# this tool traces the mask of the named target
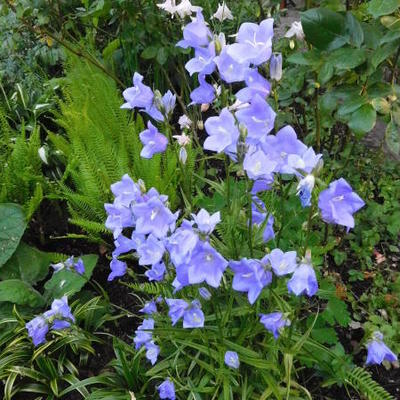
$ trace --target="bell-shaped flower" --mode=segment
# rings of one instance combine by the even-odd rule
[[[294,21],[291,25],[290,29],[285,33],[284,37],[289,38],[293,38],[291,37],[296,36],[296,38],[300,40],[304,40],[305,35],[302,27],[301,21]]]
[[[164,263],[160,262],[153,265],[152,265],[151,269],[146,271],[145,274],[149,280],[150,281],[156,281],[158,282],[163,280],[166,272],[166,268]]]
[[[199,301],[198,300],[194,300],[189,307],[185,311],[183,317],[183,328],[200,328],[204,326],[204,315],[201,309],[201,305]]]
[[[263,21],[258,25],[254,23],[243,23],[240,27],[237,36],[237,42],[229,47],[228,54],[240,63],[247,62],[252,64],[258,66],[266,62],[270,58],[272,51],[273,23],[273,19],[270,18]]]
[[[253,305],[260,294],[263,288],[271,283],[272,279],[272,273],[266,270],[259,260],[249,259],[244,258],[239,261],[230,261],[229,266],[233,270],[234,274],[232,285],[234,290],[242,292],[247,292],[249,303]]]
[[[264,99],[268,97],[271,90],[271,86],[269,82],[260,74],[256,68],[251,69],[249,68],[245,75],[245,79],[246,87],[242,89],[234,95],[236,98],[243,103],[250,103],[255,96],[258,95]]]
[[[115,239],[121,234],[124,228],[133,227],[135,223],[135,220],[130,208],[124,206],[106,203],[104,206],[107,214],[107,218],[105,224],[106,228],[112,231]]]
[[[317,293],[318,289],[318,283],[315,272],[312,266],[309,262],[304,262],[298,266],[293,273],[292,278],[288,281],[287,285],[289,292],[294,294],[297,296],[304,294],[307,294],[307,296],[311,297]]]
[[[282,55],[279,53],[273,53],[270,60],[270,78],[276,81],[280,81],[282,77]]]
[[[152,341],[148,341],[150,342],[145,343],[146,355],[146,357],[151,363],[153,366],[157,361],[157,360],[160,350],[159,346],[158,346]]]
[[[249,63],[245,62],[239,62],[229,54],[229,47],[233,45],[226,45],[222,50],[220,54],[214,58],[215,64],[217,65],[218,71],[222,80],[228,83],[240,82],[245,80],[246,74],[248,70]]]
[[[139,311],[145,314],[152,315],[150,314],[157,313],[157,308],[156,303],[153,299],[152,301],[145,303],[144,307],[141,309]]]
[[[180,4],[175,7],[175,13],[179,15],[180,18],[184,18],[187,16],[191,16],[193,12],[201,11],[202,9],[201,7],[197,6],[193,6],[190,1],[191,0],[181,0]]]
[[[195,48],[204,47],[208,46],[213,37],[212,33],[205,23],[204,18],[201,11],[199,10],[196,15],[196,17],[192,22],[185,26],[183,31],[183,35],[184,39],[178,42],[177,45],[179,47],[186,48],[190,47]]]
[[[168,143],[168,139],[162,134],[158,130],[149,120],[148,122],[148,129],[140,133],[140,140],[144,146],[140,154],[144,158],[148,158],[146,159],[152,158],[154,154],[163,152],[166,150]]]
[[[307,175],[307,176],[300,180],[300,181],[297,187],[297,196],[299,196],[301,202],[302,208],[311,206],[312,191],[314,187],[315,183],[315,179],[314,175],[310,174]]]
[[[269,159],[262,150],[256,150],[252,149],[247,152],[243,162],[243,167],[247,174],[250,179],[255,180],[261,179],[267,181],[273,181],[273,172],[277,164],[275,161]]]
[[[208,118],[205,123],[205,128],[208,136],[204,143],[204,149],[214,151],[219,153],[221,152],[228,151],[233,153],[236,152],[236,147],[240,134],[235,122],[233,115],[229,112],[227,108],[224,108],[218,116]]]
[[[199,241],[193,251],[191,259],[188,265],[188,280],[189,284],[196,284],[204,282],[208,283],[211,287],[219,287],[222,276],[228,264],[228,262],[207,242]]]
[[[277,276],[281,276],[289,274],[295,271],[297,264],[296,259],[297,255],[296,251],[292,251],[284,252],[278,248],[271,250],[271,253],[264,257],[271,265],[273,271]]]
[[[383,341],[383,334],[378,331],[373,333],[371,340],[367,344],[367,348],[368,352],[367,356],[366,365],[381,364],[385,360],[389,362],[393,362],[397,361],[397,357]]]
[[[185,311],[189,306],[189,305],[185,300],[179,299],[172,299],[166,298],[168,299],[165,299],[168,306],[169,306],[169,310],[168,314],[171,319],[172,323],[173,327],[183,316],[185,312]]]
[[[272,333],[276,340],[279,336],[281,332],[286,326],[290,326],[291,322],[280,312],[273,312],[275,313],[265,314],[260,314],[260,321],[264,326],[264,327]]]
[[[135,332],[134,342],[135,344],[135,349],[137,350],[151,341],[152,341],[152,331],[154,328],[154,319],[150,318],[143,320],[143,323],[139,326]]]
[[[127,269],[127,265],[126,263],[121,261],[114,257],[110,263],[111,272],[108,277],[107,281],[111,281],[117,277],[121,277],[125,275]]]
[[[355,193],[345,179],[341,178],[330,183],[329,187],[321,192],[319,196],[318,205],[320,209],[323,220],[328,223],[341,225],[345,226],[349,229],[354,227],[354,219],[353,214],[363,207],[365,204],[363,200]]]
[[[160,399],[175,400],[175,398],[176,400],[174,383],[168,379],[158,386],[158,387]]]
[[[197,227],[200,232],[208,235],[212,233],[215,227],[221,220],[220,216],[220,212],[217,212],[211,215],[205,209],[201,209],[198,213],[197,215],[192,213],[192,217]]]
[[[115,205],[129,207],[132,202],[140,201],[142,194],[139,185],[132,180],[128,174],[124,174],[121,180],[111,185],[111,190],[115,197],[114,202]]]
[[[163,242],[155,237],[154,235],[150,234],[147,238],[145,242],[138,247],[137,252],[139,256],[139,265],[153,265],[159,263],[161,260],[165,251],[165,248]]]
[[[205,76],[200,74],[198,77],[198,79],[200,86],[194,89],[190,94],[190,98],[192,101],[189,105],[196,104],[208,104],[213,102],[215,98],[215,91],[214,87],[205,80]]]
[[[174,225],[177,218],[177,214],[173,214],[164,203],[160,196],[154,196],[149,199],[146,202],[135,204],[131,207],[132,211],[136,218],[136,232],[142,234],[151,234],[160,239],[166,236],[172,225]]]
[[[247,129],[248,134],[246,138],[246,143],[251,144],[258,144],[264,141],[265,137],[270,133],[274,126],[276,114],[265,100],[257,94],[253,98],[249,107],[239,110],[235,114],[240,123],[242,123]]]
[[[170,236],[166,242],[166,247],[169,253],[171,260],[175,267],[177,267],[182,264],[189,262],[192,252],[196,246],[199,239],[197,234],[193,231],[192,224],[188,220],[184,220],[179,228],[176,229],[174,233]]]
[[[230,368],[238,369],[240,364],[238,354],[234,351],[227,351],[224,356],[224,361],[227,366],[232,367]]]
[[[217,11],[215,12],[211,18],[212,20],[213,18],[217,19],[221,22],[227,19],[229,20],[233,20],[233,16],[231,11],[226,4],[224,0],[221,5],[219,2]]]
[[[28,334],[32,339],[34,346],[37,346],[45,342],[46,342],[46,335],[49,330],[49,326],[47,320],[42,316],[37,316],[26,324],[25,326],[28,332]]]
[[[185,65],[186,70],[188,71],[191,77],[194,73],[198,73],[202,75],[208,75],[212,74],[215,69],[215,64],[214,59],[215,55],[215,45],[212,41],[207,47],[203,48],[197,48],[195,51],[195,57],[188,61]]]
[[[173,16],[176,11],[176,5],[175,0],[165,0],[164,3],[161,3],[157,4],[157,7],[169,13],[173,18]]]
[[[150,87],[147,86],[142,83],[144,77],[135,71],[133,78],[133,82],[134,86],[124,90],[123,95],[126,102],[120,108],[132,109],[136,108],[141,109],[145,109],[151,107],[154,98],[154,94]]]

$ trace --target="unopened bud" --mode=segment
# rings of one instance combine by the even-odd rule
[[[273,79],[277,81],[281,80],[282,76],[282,55],[279,53],[275,53],[271,55],[270,64],[270,75],[271,79]]]
[[[201,104],[201,112],[205,112],[209,109],[210,105],[211,104],[205,103],[203,104]]]

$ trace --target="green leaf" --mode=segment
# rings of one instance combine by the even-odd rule
[[[20,305],[27,305],[31,307],[38,307],[44,305],[44,300],[40,293],[35,290],[27,283],[17,279],[12,279],[0,282],[0,302],[9,302]]]
[[[327,345],[332,345],[337,343],[338,339],[336,332],[333,328],[314,328],[311,334],[311,337],[315,340],[316,340],[320,343],[329,344]]]
[[[325,62],[319,71],[318,76],[318,80],[321,84],[325,84],[332,78],[334,71],[334,66],[329,62]]]
[[[351,12],[347,12],[345,17],[346,31],[349,37],[350,43],[352,45],[359,48],[363,42],[364,40],[364,33],[360,23],[357,19]]]
[[[301,13],[301,20],[306,39],[310,43],[320,50],[333,50],[338,48],[349,42],[349,37],[346,29],[345,18],[340,14],[324,8],[314,8]]]
[[[337,298],[333,298],[328,301],[327,306],[325,310],[321,315],[322,317],[332,323],[333,319],[337,321],[342,327],[346,327],[351,320],[350,315],[347,309],[347,306],[345,302]],[[325,318],[327,313],[329,316]]]
[[[146,59],[152,59],[156,57],[158,52],[158,48],[154,46],[150,46],[145,49],[144,50],[141,54],[141,58]]]
[[[400,18],[395,17],[391,16],[385,16],[381,18],[380,21],[385,27],[392,31],[396,31],[400,30]]]
[[[378,18],[380,16],[387,15],[393,13],[400,5],[400,1],[398,0],[371,0],[368,5],[368,11],[374,18]]]
[[[91,276],[98,259],[97,255],[90,254],[81,257],[84,263],[85,269],[85,274],[82,276],[76,272],[71,270],[63,269],[61,271],[54,273],[51,279],[46,282],[44,295],[47,301],[48,300],[61,297],[64,295],[70,295],[79,291],[87,282]]]
[[[7,279],[20,279],[28,283],[33,284],[45,278],[48,273],[50,263],[55,260],[53,254],[42,252],[22,242],[21,242],[12,256],[0,270],[0,279],[4,280]]]
[[[365,104],[356,111],[351,114],[349,123],[348,124],[349,128],[357,134],[363,134],[371,131],[374,126],[376,122],[376,111],[371,104]]]
[[[385,137],[386,142],[390,150],[396,154],[400,154],[400,131],[399,129],[393,121],[390,121],[386,128]]]
[[[0,266],[2,266],[12,255],[16,249],[25,230],[26,224],[25,216],[23,210],[19,205],[10,203],[0,204]]]
[[[161,65],[165,64],[168,58],[168,54],[167,49],[163,47],[158,50],[157,56],[156,58],[158,63]]]
[[[338,108],[338,117],[341,117],[353,112],[357,110],[365,104],[366,104],[368,100],[365,96],[361,96],[358,94],[354,94],[347,98],[346,98],[342,105]]]
[[[374,67],[375,68],[381,63],[386,60],[397,50],[400,43],[400,41],[396,39],[396,41],[388,43],[381,47],[376,50],[373,54],[371,59],[371,63]]]
[[[336,68],[341,69],[352,69],[358,66],[364,62],[366,58],[365,50],[361,49],[355,49],[346,47],[348,48],[344,48],[338,49],[332,52],[329,57],[329,62],[333,64]]]
[[[383,37],[380,42],[380,44],[383,44],[391,42],[400,38],[400,30],[396,31],[390,31],[386,33]]]
[[[294,53],[287,58],[287,61],[294,64],[301,65],[305,65],[309,66],[316,65],[320,62],[320,58],[318,54],[317,54],[313,51],[309,51],[307,52],[302,52]]]

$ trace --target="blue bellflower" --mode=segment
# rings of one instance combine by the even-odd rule
[[[242,292],[247,292],[249,303],[254,304],[264,287],[270,284],[272,280],[272,273],[266,270],[259,260],[249,259],[244,258],[239,261],[230,261],[229,266],[234,271],[234,275],[232,286],[234,290]]]
[[[294,272],[291,279],[288,281],[287,286],[290,293],[294,293],[297,297],[302,294],[307,294],[307,296],[312,297],[318,290],[318,282],[316,277],[315,272],[311,264],[307,262],[304,262],[297,267]]]
[[[160,350],[159,346],[158,346],[152,341],[148,341],[150,342],[145,343],[146,355],[146,357],[151,363],[153,366],[157,361],[157,360]]]
[[[204,143],[204,149],[217,152],[218,153],[224,152],[236,153],[236,146],[240,134],[235,122],[234,118],[227,108],[224,108],[221,112],[219,116],[208,118],[204,124],[208,136]]]
[[[258,25],[254,23],[243,23],[240,27],[237,36],[237,42],[229,47],[228,52],[236,61],[241,63],[246,62],[250,63],[256,66],[258,66],[266,62],[270,58],[272,51],[273,23],[273,19],[270,18],[263,21]]]
[[[196,49],[208,46],[213,37],[212,33],[205,23],[202,11],[198,10],[195,19],[184,27],[183,34],[184,39],[178,42],[177,45],[179,47],[186,48],[191,47]]]
[[[277,164],[275,161],[269,159],[262,150],[258,150],[250,149],[247,153],[244,159],[243,167],[247,174],[250,179],[255,180],[259,179],[268,182],[272,182],[274,178],[273,177],[273,172]]]
[[[117,277],[121,277],[125,275],[127,269],[127,265],[126,263],[121,261],[114,257],[110,263],[111,272],[106,280],[110,281],[114,280]]]
[[[367,348],[368,352],[367,356],[366,365],[381,364],[385,360],[389,362],[393,362],[397,361],[397,357],[389,348],[383,341],[383,335],[380,331],[373,332],[372,338],[367,344]]]
[[[151,341],[152,341],[152,331],[154,328],[154,319],[150,318],[143,320],[143,323],[139,326],[135,332],[134,342],[135,344],[135,349],[137,350],[139,349],[147,343]]]
[[[229,56],[228,50],[230,46],[229,45],[224,47],[219,56],[214,58],[215,64],[217,65],[219,74],[222,80],[228,83],[240,82],[245,80],[246,74],[249,68],[249,62],[239,62],[230,55]]]
[[[164,263],[165,262],[160,262],[153,265],[152,265],[151,269],[146,271],[145,274],[149,280],[150,281],[154,281],[158,282],[163,280],[166,272],[166,267]]]
[[[320,193],[319,198],[318,205],[321,211],[322,219],[326,222],[332,224],[336,224],[345,226],[349,229],[354,227],[354,219],[353,214],[365,205],[364,201],[355,193],[345,179],[341,178],[330,183],[329,187]]]
[[[250,103],[255,96],[258,95],[264,99],[268,97],[271,90],[271,86],[269,82],[259,73],[257,69],[249,69],[246,73],[245,78],[246,87],[242,89],[236,93],[235,97],[243,103]]]
[[[165,248],[163,242],[157,239],[154,235],[150,234],[147,238],[145,242],[138,247],[137,252],[139,256],[139,265],[153,265],[159,263],[161,260],[165,251]]]
[[[213,86],[206,81],[205,76],[200,74],[198,77],[198,79],[200,86],[194,89],[190,94],[190,98],[192,101],[189,105],[196,104],[208,104],[213,102],[215,98],[215,90]]]
[[[271,251],[272,252],[263,259],[268,260],[271,265],[273,272],[278,276],[283,276],[294,272],[297,267],[296,257],[297,255],[296,251],[284,252],[278,248]]]
[[[211,215],[205,209],[201,209],[198,213],[197,215],[192,213],[192,217],[197,227],[200,232],[208,235],[212,233],[215,227],[221,220],[220,216],[220,212],[217,212]]]
[[[234,369],[238,369],[240,364],[238,355],[236,352],[232,351],[228,351],[225,353],[224,360],[225,364],[230,367]]]
[[[237,119],[247,128],[247,132],[246,143],[253,144],[258,144],[264,141],[265,137],[270,133],[274,126],[276,114],[265,100],[257,94],[256,94],[251,103],[250,106],[237,111],[236,114]]]
[[[153,299],[152,301],[145,303],[144,307],[141,309],[139,311],[145,314],[152,315],[150,314],[157,313],[157,308],[156,303]]]
[[[228,264],[228,262],[207,242],[199,241],[193,251],[191,259],[188,268],[188,280],[189,284],[196,284],[204,282],[215,288],[219,287],[222,276]]]
[[[168,379],[166,379],[163,383],[158,386],[159,393],[160,399],[176,400],[175,394],[175,390],[174,383]]]
[[[32,339],[34,346],[37,346],[45,342],[46,342],[46,335],[49,330],[49,326],[47,320],[42,316],[37,316],[30,321],[25,325],[27,330],[28,330],[28,334]]]
[[[276,340],[279,336],[284,327],[289,326],[291,325],[290,321],[286,318],[284,316],[281,312],[273,312],[275,313],[265,314],[260,314],[260,321],[268,331],[270,331],[273,335]]]
[[[148,159],[152,158],[154,154],[161,153],[165,151],[167,147],[168,143],[168,139],[162,134],[158,130],[149,120],[148,122],[148,129],[140,133],[140,140],[144,146],[142,149],[141,154],[140,152],[141,157]]]
[[[139,185],[130,178],[128,174],[124,174],[121,180],[111,185],[111,190],[115,197],[114,204],[121,206],[128,207],[134,202],[141,200],[142,194]]]
[[[133,78],[133,82],[134,86],[126,89],[123,93],[123,96],[126,102],[120,108],[133,109],[135,108],[142,109],[150,108],[153,101],[154,95],[152,90],[147,86],[142,83],[144,77],[135,71]]]

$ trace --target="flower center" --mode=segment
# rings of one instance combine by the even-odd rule
[[[337,196],[332,199],[333,201],[338,202],[344,200],[344,195],[339,195],[341,196]]]

